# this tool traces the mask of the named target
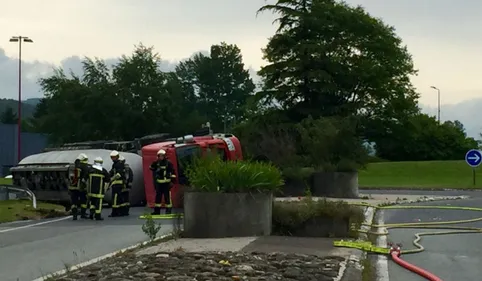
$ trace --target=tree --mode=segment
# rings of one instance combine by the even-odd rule
[[[467,137],[463,125],[458,121],[447,121],[440,125],[434,117],[423,114],[418,114],[381,133],[379,140],[376,144],[376,148],[377,156],[383,159],[394,161],[418,161],[441,160],[461,160],[469,149],[477,148],[477,141],[472,138]]]
[[[248,70],[245,69],[242,59],[241,50],[235,45],[231,45],[223,42],[218,45],[212,45],[209,56],[198,53],[188,60],[180,63],[176,70],[178,76],[189,100],[199,108],[201,115],[206,116],[207,120],[211,122],[213,128],[226,130],[229,124],[234,124],[245,119],[247,110],[246,105],[248,100],[252,95],[255,89],[255,85],[250,77]]]
[[[129,140],[151,134],[164,133],[181,134],[190,132],[201,127],[204,120],[194,112],[190,112],[193,108],[189,94],[184,92],[183,84],[173,72],[164,72],[160,70],[160,57],[152,47],[146,47],[140,44],[130,56],[123,56],[111,71],[103,60],[86,58],[83,62],[83,75],[79,77],[72,74],[68,77],[62,69],[57,69],[53,76],[39,80],[45,95],[37,107],[35,124],[37,131],[49,133],[53,141],[57,143],[92,140]]]
[[[17,115],[12,107],[8,106],[5,110],[0,116],[0,123],[7,124],[16,124],[18,119]]]
[[[258,72],[264,82],[264,88],[259,94],[264,101],[276,104],[286,111],[296,123],[311,115],[315,119],[324,116],[359,116],[365,128],[376,127],[385,127],[396,121],[418,112],[417,101],[418,95],[410,82],[410,75],[416,75],[411,57],[392,27],[388,26],[378,19],[372,17],[360,7],[352,7],[345,3],[333,0],[279,0],[276,4],[263,6],[258,12],[271,11],[280,15],[278,19],[279,28],[263,51],[264,57],[269,63]],[[364,133],[368,138],[372,137],[371,131],[367,129]]]

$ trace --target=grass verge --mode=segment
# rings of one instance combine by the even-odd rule
[[[380,188],[402,188],[425,189],[478,189],[482,188],[482,168],[475,168],[476,176],[476,186],[473,185],[472,170],[464,161],[421,161],[419,162],[386,162],[370,163],[365,170],[359,170],[359,184],[361,187]]]
[[[27,200],[7,200],[3,201],[0,201],[0,223],[10,222],[14,221],[23,220],[33,220],[45,218],[51,218],[64,216],[68,215],[63,206],[41,202],[37,202],[37,209],[33,209],[31,201]]]
[[[2,178],[0,178],[0,185],[12,185],[12,179]]]
[[[353,206],[341,201],[315,200],[308,196],[299,201],[285,202],[275,202],[273,205],[272,220],[273,234],[278,235],[286,235],[290,236],[307,226],[312,220],[320,219],[331,220],[334,226],[341,221],[347,222],[349,229],[349,237],[355,238],[359,237],[357,232],[364,220],[364,216],[363,209],[357,206]]]

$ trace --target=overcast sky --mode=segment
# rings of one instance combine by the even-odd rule
[[[246,65],[257,70],[263,63],[260,48],[264,47],[276,28],[271,23],[275,16],[266,13],[256,17],[256,10],[266,2],[262,0],[110,0],[88,0],[78,1],[56,0],[17,0],[3,1],[0,13],[0,96],[6,98],[17,98],[17,69],[18,45],[7,41],[13,35],[29,36],[36,42],[23,45],[25,97],[37,97],[41,95],[36,84],[38,77],[48,74],[53,64],[79,70],[79,57],[88,56],[108,59],[131,53],[135,44],[142,42],[146,45],[153,45],[166,61],[166,68],[171,67],[177,61],[190,56],[196,52],[209,49],[210,45],[224,41],[237,44],[242,50]],[[482,86],[480,82],[482,59],[482,18],[480,14],[482,2],[470,0],[461,1],[449,0],[408,0],[398,1],[376,0],[347,0],[348,4],[361,4],[374,16],[383,18],[386,23],[394,26],[412,54],[420,75],[412,80],[422,96],[420,102],[425,106],[437,106],[437,94],[429,86],[434,85],[441,89],[443,104],[456,104],[476,98],[482,98]],[[448,117],[447,112],[442,111],[443,118]]]

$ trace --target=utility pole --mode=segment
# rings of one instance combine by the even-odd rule
[[[431,86],[431,88],[437,90],[438,96],[438,122],[440,125],[440,89],[434,86]]]
[[[22,74],[21,70],[22,62],[22,42],[31,43],[33,43],[33,40],[25,36],[12,36],[9,42],[14,42],[19,44],[19,55],[18,78],[18,111],[17,116],[18,120],[18,124],[17,149],[17,159],[19,163],[21,160],[21,125],[22,117],[21,112],[22,100],[21,93],[22,87],[21,80]]]

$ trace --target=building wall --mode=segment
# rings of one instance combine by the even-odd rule
[[[10,167],[15,165],[18,163],[17,154],[17,125],[4,124],[0,124],[0,177],[8,175]],[[35,154],[42,152],[47,145],[47,138],[45,135],[32,133],[22,133],[21,137],[22,145],[21,154],[22,158],[26,157],[30,155]]]

